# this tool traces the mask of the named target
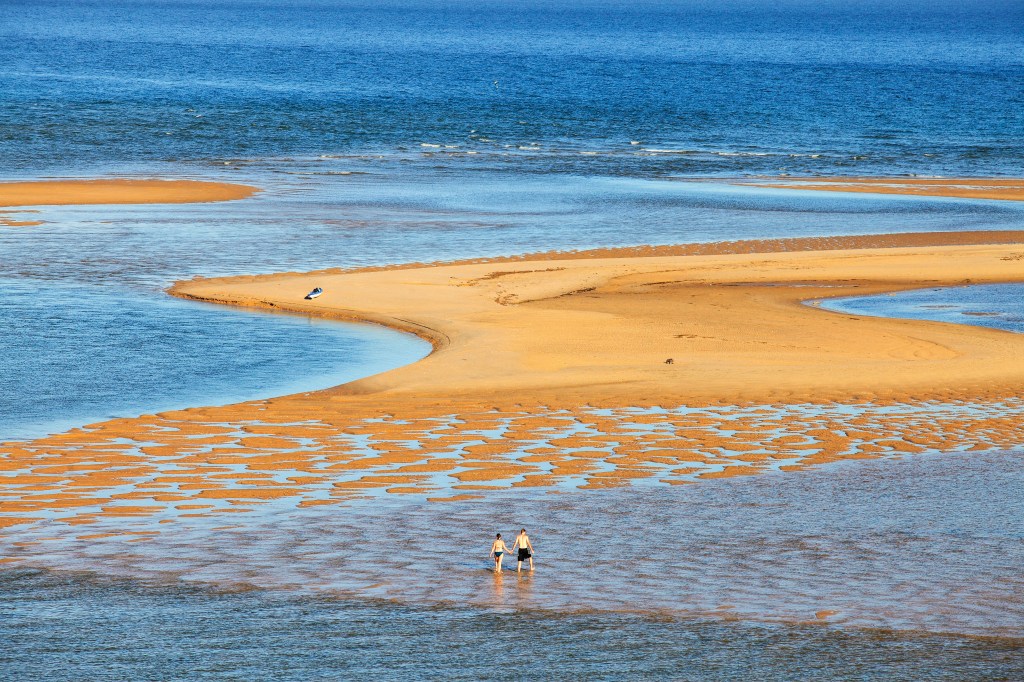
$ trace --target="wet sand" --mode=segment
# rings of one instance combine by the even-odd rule
[[[1011,178],[917,178],[895,177],[891,178],[875,177],[828,177],[824,178],[778,178],[765,181],[753,181],[739,183],[772,188],[842,192],[857,192],[881,194],[898,194],[922,196],[1024,201],[1024,180]]]

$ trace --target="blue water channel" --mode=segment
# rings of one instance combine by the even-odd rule
[[[1024,284],[992,284],[922,289],[872,296],[827,299],[820,302],[822,308],[854,314],[927,320],[989,327],[1016,333],[1024,333]]]

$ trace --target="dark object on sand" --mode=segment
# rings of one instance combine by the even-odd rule
[[[664,361],[664,364],[674,364],[674,362],[673,358],[669,358]]]
[[[319,296],[323,293],[322,287],[316,287],[309,293],[305,296],[305,300],[310,300],[314,299]]]

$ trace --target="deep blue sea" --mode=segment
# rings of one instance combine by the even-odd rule
[[[146,169],[163,162],[212,168],[225,163],[349,156],[435,167],[637,176],[798,172],[843,173],[1018,174],[1024,145],[1023,4],[1010,0],[853,0],[502,1],[441,0],[5,0],[0,5],[0,157],[5,175],[123,171],[127,162]]]
[[[45,221],[34,227],[0,227],[0,440],[29,438],[108,417],[247,399],[322,387],[412,361],[426,352],[422,343],[385,330],[215,308],[169,299],[163,289],[181,278],[446,259],[599,246],[908,231],[1024,229],[1024,205],[1008,202],[785,191],[729,185],[729,178],[787,174],[1021,176],[1024,156],[1024,3],[1012,0],[815,1],[811,0],[632,1],[0,0],[0,180],[105,176],[198,178],[256,184],[265,190],[250,201],[186,206],[40,207],[0,215]],[[343,679],[358,674],[395,678],[505,677],[485,661],[526,651],[543,677],[709,679],[1013,679],[1021,674],[1019,641],[968,639],[959,633],[783,626],[662,619],[658,613],[539,613],[534,602],[513,613],[450,604],[427,607],[380,601],[330,601],[274,591],[233,592],[114,581],[93,574],[0,572],[0,642],[0,679]],[[846,302],[860,311],[996,324],[1019,319],[1016,290],[973,290],[878,302]],[[670,494],[651,490],[651,505],[668,504]]]

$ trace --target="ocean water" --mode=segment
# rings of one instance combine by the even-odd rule
[[[866,173],[1014,174],[1024,148],[1021,33],[1024,7],[1012,0],[858,1],[766,0],[598,0],[501,2],[497,0],[141,0],[8,0],[0,5],[0,86],[6,105],[0,115],[2,172],[17,175],[150,167],[159,161],[213,168],[228,162],[288,157],[355,156],[354,165],[405,162],[422,166],[513,168],[520,172],[568,172],[609,175],[726,174],[795,172]]]
[[[417,341],[381,330],[215,308],[170,299],[162,292],[175,279],[636,244],[934,230],[1024,229],[1024,206],[1010,202],[779,191],[729,185],[728,178],[788,174],[1017,176],[1024,149],[1024,5],[1018,2],[816,2],[801,0],[498,2],[293,0],[5,0],[0,8],[0,177],[8,179],[97,176],[187,177],[253,183],[265,191],[248,201],[188,206],[42,207],[35,213],[0,213],[45,221],[36,227],[0,227],[0,439],[30,437],[103,418],[312,389],[412,361],[425,351]],[[999,459],[965,458],[913,472],[914,494],[889,481],[882,462],[822,492],[799,476],[722,483],[718,517],[677,513],[706,492],[661,491],[644,500],[613,492],[500,500],[508,516],[489,518],[473,505],[438,509],[422,503],[362,509],[346,518],[275,517],[273,504],[231,541],[248,551],[222,558],[208,527],[161,544],[57,552],[37,569],[0,569],[0,641],[0,677],[36,679],[241,679],[501,677],[492,661],[526,651],[541,677],[832,679],[1013,679],[1021,677],[1020,603],[1019,454]],[[508,521],[525,508],[542,527],[546,516],[563,524],[547,530],[556,570],[583,586],[583,610],[555,599],[561,582],[495,582],[460,555],[478,527]],[[366,537],[373,549],[350,564],[365,585],[342,584],[345,548],[331,539],[394,526],[393,518],[408,518],[416,533],[443,527],[457,539],[453,571],[442,561],[407,567],[386,562],[388,533]],[[982,288],[847,303],[867,312],[978,322],[1014,318],[1015,295]],[[632,541],[610,551],[602,535],[584,549],[609,564],[582,571],[569,563],[590,519],[628,519],[634,510],[703,561],[677,560]],[[943,506],[959,493],[985,500],[995,482],[999,504]],[[626,587],[637,609],[598,600]],[[839,583],[815,573],[839,562],[851,568]],[[744,507],[781,491],[787,508]],[[338,593],[309,592],[316,575]],[[367,595],[361,589],[383,578],[388,587]],[[861,506],[852,521],[837,499]],[[840,614],[817,622],[816,604]],[[698,523],[731,540],[716,544]],[[883,522],[898,517],[906,533]]]

